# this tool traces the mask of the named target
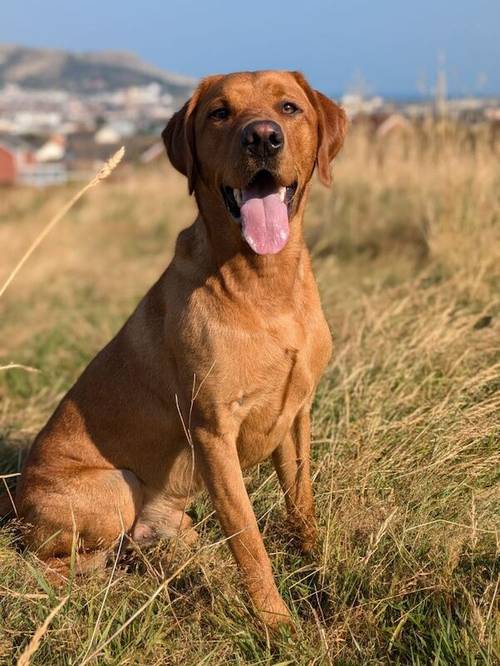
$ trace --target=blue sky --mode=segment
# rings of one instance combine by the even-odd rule
[[[290,0],[286,2],[205,0],[2,0],[0,10],[0,42],[61,48],[82,51],[108,49],[133,51],[151,63],[176,72],[195,76],[245,69],[278,68],[301,69],[315,85],[328,93],[340,93],[362,80],[367,91],[384,94],[411,95],[433,86],[439,52],[444,54],[450,90],[457,94],[500,93],[500,0],[341,0]]]

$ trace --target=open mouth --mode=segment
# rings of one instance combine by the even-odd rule
[[[288,186],[281,186],[272,173],[266,170],[259,170],[244,189],[239,189],[223,186],[222,193],[227,208],[234,219],[241,223],[242,235],[250,247],[258,254],[275,254],[283,248],[289,238],[289,219],[297,186],[297,181]]]

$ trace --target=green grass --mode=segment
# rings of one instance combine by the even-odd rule
[[[333,191],[314,189],[308,212],[307,232],[325,308],[334,336],[335,355],[318,391],[313,410],[313,471],[321,540],[314,558],[303,558],[294,551],[284,527],[284,503],[270,464],[261,465],[248,476],[248,487],[273,564],[278,585],[297,622],[297,635],[267,636],[252,613],[236,569],[206,497],[197,498],[191,512],[202,536],[196,551],[166,543],[101,574],[71,581],[64,590],[51,588],[33,554],[23,552],[13,525],[0,530],[0,663],[12,663],[59,600],[68,593],[68,601],[51,624],[31,662],[35,664],[78,664],[123,627],[99,654],[101,664],[465,664],[497,664],[499,659],[500,371],[499,175],[496,155],[487,151],[462,154],[461,136],[449,137],[442,155],[415,147],[403,154],[394,146],[383,165],[370,153],[371,140],[354,133],[337,168]],[[1,358],[39,368],[38,375],[16,370],[0,373],[0,448],[3,473],[18,469],[20,454],[85,364],[118,327],[167,261],[176,231],[190,220],[193,208],[185,202],[183,180],[166,170],[138,172],[101,188],[64,221],[60,236],[37,254],[6,295],[2,312]],[[42,206],[42,215],[69,193],[53,190],[45,202],[28,192],[9,193],[0,216],[0,231],[16,250],[16,233],[33,237],[41,222],[33,206]],[[190,561],[129,625],[127,620],[191,557]]]

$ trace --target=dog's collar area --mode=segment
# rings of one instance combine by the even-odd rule
[[[237,222],[241,222],[241,207],[247,199],[254,195],[263,198],[271,194],[277,194],[282,202],[286,204],[290,216],[292,202],[297,189],[297,180],[287,186],[280,186],[272,172],[265,170],[259,170],[253,177],[246,187],[242,189],[235,188],[225,185],[221,185],[221,193],[227,209],[231,215]]]

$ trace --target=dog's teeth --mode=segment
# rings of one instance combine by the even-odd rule
[[[239,189],[233,189],[233,195],[238,206],[241,206],[242,201],[241,190]]]
[[[281,187],[279,190],[279,196],[282,202],[284,202],[286,193],[286,187]]]

